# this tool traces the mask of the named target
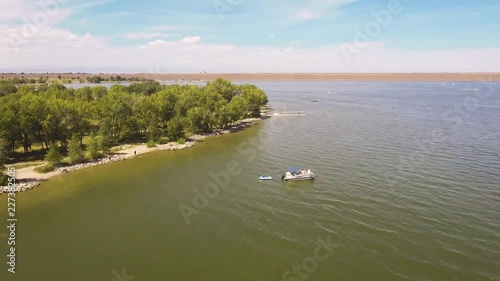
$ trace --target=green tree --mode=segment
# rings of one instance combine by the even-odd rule
[[[0,97],[17,92],[17,88],[15,84],[10,82],[2,81],[0,81]]]
[[[106,132],[106,125],[102,126],[99,132],[99,135],[98,140],[99,148],[102,152],[103,154],[107,154],[110,148],[111,144],[110,139],[107,133]]]
[[[169,86],[169,87],[163,90],[152,95],[150,99],[153,106],[151,112],[155,114],[159,122],[161,122],[163,126],[166,126],[169,120],[173,118],[176,112],[176,107],[179,103],[178,101],[180,97],[180,88],[178,87]],[[185,111],[187,112],[188,107]]]
[[[176,140],[185,136],[183,131],[184,130],[181,118],[179,117],[175,117],[170,120],[170,121],[167,128],[167,137],[171,140]]]
[[[95,100],[97,100],[103,97],[107,94],[107,88],[104,86],[95,86],[97,87],[92,87],[92,98]]]
[[[243,97],[247,102],[248,106],[248,110],[247,114],[251,115],[252,116],[260,116],[260,108],[261,106],[266,104],[268,101],[266,94],[261,90],[254,85],[246,84],[242,85],[240,90],[241,92],[241,97]]]
[[[121,140],[125,140],[130,138],[137,134],[139,130],[133,108],[134,106],[134,97],[125,92],[122,92],[120,88],[112,88],[106,96],[100,100],[97,106],[98,110],[98,120],[100,120],[101,125],[104,123],[107,129],[106,131],[113,142],[118,142]]]
[[[62,160],[62,155],[61,155],[57,146],[53,146],[48,152],[45,156],[45,161],[49,162],[49,164],[55,167],[60,165]]]
[[[17,79],[0,82],[0,93],[9,93],[0,97],[0,134],[6,141],[10,154],[21,145],[26,153],[31,150],[31,146],[38,143],[47,150],[57,144],[66,147],[73,136],[79,136],[81,145],[83,136],[99,130],[96,136],[98,146],[105,154],[111,145],[128,141],[137,137],[145,137],[157,141],[160,136],[166,136],[171,140],[182,138],[187,130],[196,133],[210,131],[216,128],[222,128],[246,117],[260,114],[260,107],[267,102],[267,95],[254,85],[235,85],[223,79],[219,79],[202,87],[195,85],[177,85],[165,86],[153,81],[142,83],[135,83],[130,86],[114,85],[108,90],[105,86],[87,87],[77,90],[56,84],[41,84],[17,87],[14,83],[28,83],[28,79]],[[128,79],[117,76],[116,80],[147,81],[136,77]],[[42,77],[38,82],[45,83],[47,79]],[[90,77],[90,81],[96,77]]]
[[[13,153],[19,143],[22,142],[21,136],[21,132],[20,119],[18,114],[19,112],[19,94],[15,94],[10,96],[2,98],[0,102],[0,134],[2,138],[4,138],[7,146],[7,150]]]
[[[208,83],[207,84],[204,90],[207,92],[213,91],[220,94],[228,101],[229,101],[235,96],[238,94],[238,87],[229,81],[221,78],[217,78],[214,82]]]
[[[41,121],[43,140],[47,148],[55,144],[59,139],[66,147],[67,139],[67,131],[66,133],[67,126],[65,126],[64,121],[67,117],[68,109],[66,100],[62,99],[53,96],[46,100],[45,112]]]
[[[9,147],[8,140],[3,137],[0,137],[0,172],[3,168],[3,166],[7,160],[9,152]]]
[[[43,97],[30,93],[30,94],[23,96],[19,99],[19,111],[18,113],[22,138],[22,144],[25,152],[28,152],[31,148],[31,143],[37,142],[48,149],[48,141],[46,138],[45,140],[42,122],[47,118],[47,103]]]
[[[229,124],[231,120],[229,110],[229,106],[225,105],[217,109],[215,115],[215,123],[216,127],[220,129],[225,127]]]
[[[156,92],[157,92],[162,88],[160,83],[155,81],[150,81],[146,82],[133,83],[129,86],[128,87],[128,92],[138,94],[147,95],[147,96],[151,95]]]
[[[68,153],[70,160],[71,163],[74,164],[82,163],[84,160],[84,154],[81,145],[79,137],[77,135],[73,135],[69,143],[68,148]]]
[[[143,132],[149,131],[150,124],[155,124],[156,127],[158,123],[158,114],[155,107],[152,102],[150,96],[134,96],[133,107],[133,114],[135,118],[135,122],[137,125],[140,133],[145,133]]]
[[[152,142],[156,142],[159,140],[161,133],[157,126],[155,124],[151,123],[148,127],[147,132],[148,130],[148,140]]]
[[[87,86],[75,90],[75,96],[78,100],[79,99],[86,101],[89,101],[93,99],[93,91],[91,87]]]
[[[248,110],[248,103],[245,99],[240,96],[235,96],[227,106],[227,110],[228,118],[231,123],[235,122],[244,118]]]
[[[201,107],[196,107],[194,108],[193,108],[188,111],[188,115],[187,117],[189,118],[190,124],[189,130],[193,133],[205,132],[209,131],[210,122],[209,121],[210,117],[208,112],[204,109]]]
[[[0,138],[0,186],[8,185],[7,184],[8,178],[4,173],[5,167],[4,165],[7,159],[8,148],[7,147],[7,140],[3,138]]]
[[[99,150],[99,141],[93,134],[88,145],[88,148],[89,156],[91,160],[95,160],[99,158],[100,155]]]
[[[78,100],[68,101],[66,106],[67,110],[67,114],[65,126],[67,130],[67,137],[76,134],[80,137],[80,143],[82,143],[82,139],[84,135],[90,131],[91,127],[91,122],[90,118],[92,109],[91,110],[91,105],[89,102],[76,99]]]

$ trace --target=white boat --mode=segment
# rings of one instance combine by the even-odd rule
[[[315,177],[314,173],[309,169],[307,170],[303,170],[298,167],[291,167],[288,172],[282,175],[282,180],[288,181],[295,180],[313,180]]]
[[[261,176],[260,175],[259,180],[271,180],[274,179],[270,176]]]

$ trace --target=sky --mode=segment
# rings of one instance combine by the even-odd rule
[[[185,73],[214,72],[222,73],[287,72],[492,72],[500,72],[500,1],[496,0],[288,0],[141,0],[0,0],[0,72],[94,72]]]

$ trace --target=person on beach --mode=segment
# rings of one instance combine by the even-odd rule
[[[136,155],[136,151],[134,149],[134,155]]]

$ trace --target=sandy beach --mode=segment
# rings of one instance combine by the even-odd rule
[[[95,76],[108,77],[118,75],[127,78],[135,77],[168,81],[212,81],[218,78],[223,78],[234,82],[243,81],[342,81],[432,81],[436,82],[457,81],[466,81],[470,82],[475,81],[479,82],[486,81],[500,81],[500,73],[184,73],[112,73],[98,74],[66,73],[62,74],[56,73],[49,74],[41,73],[27,73],[19,74],[10,73],[6,74],[0,74],[2,78],[26,77],[24,78],[44,77],[57,78],[60,74],[62,78],[83,78]]]
[[[35,171],[35,168],[48,164],[45,161],[44,163],[36,166],[27,167],[20,169],[16,170],[16,177],[18,180],[29,181],[44,181],[56,175],[60,174],[59,172],[55,171],[47,173],[39,173]],[[145,145],[137,145],[133,146],[130,146],[113,154],[120,155],[124,159],[128,159],[145,153],[150,152],[155,150],[155,148],[149,148]],[[136,154],[133,153],[136,152]]]

